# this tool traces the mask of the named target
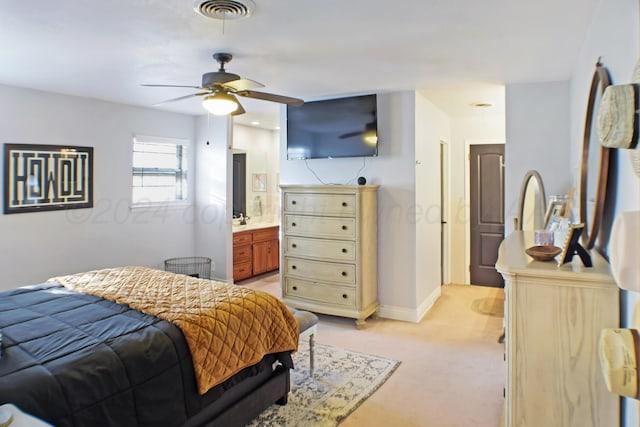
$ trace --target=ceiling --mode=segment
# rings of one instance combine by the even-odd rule
[[[192,0],[110,0],[101,2],[82,0],[1,1],[0,6],[0,83],[10,85],[148,107],[165,100],[191,93],[191,89],[149,88],[140,84],[200,85],[201,74],[218,69],[211,55],[224,50],[235,55],[226,70],[263,83],[263,91],[310,100],[353,94],[417,89],[450,115],[468,114],[471,103],[488,102],[504,109],[504,85],[508,83],[565,80],[569,78],[598,0],[539,0],[531,2],[508,0],[404,0],[392,3],[379,0],[255,0],[255,8],[249,18],[220,21],[195,14]],[[238,122],[262,121],[261,126],[275,127],[280,104],[239,98],[248,114],[236,117]],[[158,109],[198,115],[204,114],[200,97],[153,107]]]

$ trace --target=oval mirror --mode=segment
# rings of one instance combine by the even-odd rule
[[[580,213],[580,222],[585,224],[582,235],[582,242],[586,249],[593,248],[599,231],[604,207],[608,177],[609,155],[610,149],[601,145],[595,129],[598,105],[604,91],[611,83],[609,72],[598,59],[592,79],[588,99],[583,140],[582,157],[580,176],[580,191],[579,195]]]
[[[522,183],[519,197],[518,216],[516,219],[515,230],[538,230],[544,228],[543,222],[546,210],[546,199],[545,190],[540,175],[536,170],[531,170],[526,173]]]

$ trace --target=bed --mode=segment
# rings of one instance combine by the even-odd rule
[[[105,426],[243,426],[274,402],[286,404],[289,387],[289,371],[292,367],[291,352],[297,348],[298,326],[291,312],[277,299],[267,294],[231,285],[138,267],[123,267],[54,278],[45,283],[0,293],[0,331],[3,335],[2,356],[0,360],[0,404],[13,403],[24,411],[58,427],[96,425]],[[196,332],[197,337],[207,336],[207,349],[193,347],[192,328],[196,314],[213,333],[209,335],[201,329]],[[176,311],[184,311],[189,317],[172,319]],[[196,297],[187,291],[192,288],[205,291]],[[274,310],[264,308],[262,299]]]

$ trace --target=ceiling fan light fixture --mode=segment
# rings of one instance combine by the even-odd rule
[[[235,96],[222,92],[218,92],[207,96],[203,99],[202,104],[205,109],[212,114],[220,116],[231,114],[239,108],[239,103]]]
[[[368,131],[364,133],[363,138],[363,139],[367,144],[372,145],[376,145],[378,141],[377,133],[374,131]]]

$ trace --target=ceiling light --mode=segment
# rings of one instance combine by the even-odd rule
[[[376,145],[378,140],[376,130],[371,130],[373,131],[366,131],[363,135],[363,139],[367,144],[372,145]]]
[[[203,107],[212,114],[221,116],[230,114],[237,110],[239,106],[237,99],[233,95],[222,92],[217,92],[213,94],[205,97],[202,103]]]

